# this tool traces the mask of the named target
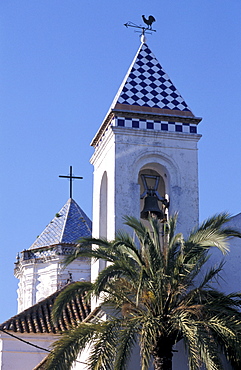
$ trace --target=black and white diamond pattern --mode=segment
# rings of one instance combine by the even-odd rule
[[[146,44],[142,44],[133,66],[118,98],[117,103],[123,104],[143,106],[174,110],[187,111],[191,111],[167,75],[163,70],[161,66]]]
[[[120,117],[113,119],[111,125],[114,126],[132,128],[152,130],[159,131],[172,132],[191,134],[197,134],[197,125],[195,124],[171,121],[164,121],[144,119],[132,118],[123,117],[119,118]]]

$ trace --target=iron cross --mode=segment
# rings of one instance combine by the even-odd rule
[[[70,197],[72,200],[72,185],[73,179],[83,179],[83,177],[81,177],[73,176],[72,171],[72,166],[70,166],[70,175],[59,175],[59,177],[64,178],[69,178],[70,180]]]

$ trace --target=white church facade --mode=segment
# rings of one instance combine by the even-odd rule
[[[29,249],[22,251],[15,264],[15,276],[19,279],[18,300],[18,314],[0,325],[0,370],[31,370],[43,360],[47,353],[44,349],[48,349],[61,331],[86,318],[95,307],[87,307],[81,298],[69,306],[57,326],[53,326],[50,315],[54,300],[67,283],[74,281],[95,279],[98,273],[103,267],[103,262],[91,264],[89,260],[76,260],[64,270],[61,263],[66,255],[74,249],[79,238],[84,236],[105,237],[112,240],[117,231],[123,228],[123,216],[130,215],[139,218],[145,206],[145,200],[151,189],[158,199],[158,206],[164,218],[177,211],[179,212],[178,229],[187,234],[199,221],[198,163],[198,142],[202,136],[198,133],[198,125],[201,119],[195,116],[151,51],[143,36],[141,44],[131,65],[104,120],[92,141],[94,152],[90,161],[94,168],[93,205],[93,224],[71,197]],[[241,276],[239,267],[241,242],[233,239],[231,251],[228,256],[224,271],[224,290],[229,291],[240,291]],[[173,370],[186,370],[188,365],[182,348],[174,354]],[[241,230],[241,214],[232,219],[232,226]],[[140,366],[137,358],[131,366],[132,370],[138,370]],[[84,369],[82,362],[76,362],[74,369]]]

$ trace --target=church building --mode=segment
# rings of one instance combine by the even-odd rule
[[[139,218],[144,216],[147,196],[156,196],[158,209],[164,219],[175,212],[179,211],[178,230],[186,234],[199,222],[198,155],[198,142],[201,137],[197,128],[202,118],[195,116],[148,46],[143,34],[140,47],[102,123],[91,143],[95,151],[90,160],[94,168],[93,185],[93,218],[92,223],[84,212],[71,197],[32,245],[20,253],[15,264],[14,274],[19,279],[18,298],[18,314],[0,325],[0,370],[30,370],[35,368],[45,357],[50,346],[57,338],[57,334],[87,317],[95,307],[86,306],[81,297],[69,306],[56,327],[52,324],[50,316],[53,303],[59,293],[65,286],[73,281],[94,280],[104,266],[102,261],[91,264],[88,259],[77,259],[64,270],[62,264],[64,257],[73,251],[79,238],[92,235],[96,237],[105,237],[110,240],[114,238],[117,231],[124,228],[122,216],[129,215]],[[225,289],[232,291],[240,291],[240,274],[236,263],[240,261],[240,241],[234,240],[232,252],[227,258],[224,278],[227,282]],[[173,369],[188,370],[186,358],[181,350],[174,356]],[[241,214],[233,217],[232,226],[241,229]],[[84,369],[84,365],[77,361],[74,369]],[[133,370],[141,368],[138,362],[132,366]]]

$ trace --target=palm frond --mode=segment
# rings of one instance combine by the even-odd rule
[[[228,252],[229,250],[227,239],[225,234],[224,234],[219,231],[211,229],[206,229],[208,230],[200,230],[195,233],[196,234],[191,234],[185,244],[187,252],[192,253],[200,254],[204,250],[210,249],[210,247],[216,247],[224,254]]]
[[[202,224],[194,229],[194,234],[199,228],[199,230],[214,229],[219,229],[225,225],[231,218],[228,212],[223,212],[222,213],[213,215],[204,221],[203,220]]]
[[[77,296],[86,295],[86,293],[92,290],[92,283],[90,282],[76,282],[69,285],[59,294],[54,303],[52,311],[52,318],[55,323],[56,323],[66,307],[71,300],[75,300]]]
[[[126,256],[136,262],[139,266],[143,266],[143,262],[140,254],[138,249],[131,238],[126,234],[122,232],[123,233],[118,233],[117,239],[116,240],[113,244],[113,248],[115,252],[116,253],[120,253],[120,257],[124,257]]]
[[[164,323],[157,318],[155,318],[150,315],[145,315],[145,317],[142,317],[141,323],[140,340],[141,365],[141,369],[144,370],[148,370],[149,368],[151,359],[153,355],[154,348],[156,347],[157,343],[157,338],[162,334],[164,334],[165,330],[165,329],[162,324]]]
[[[105,291],[108,286],[108,284],[112,279],[119,278],[124,275],[129,277],[130,278],[131,278],[134,271],[128,265],[124,265],[123,260],[122,262],[109,265],[103,270],[100,272],[96,280],[93,285],[93,290],[96,296],[100,295],[101,291]]]
[[[94,342],[91,347],[90,354],[88,362],[88,370],[113,370],[113,363],[116,356],[116,351],[118,342],[117,340],[118,336],[118,332],[120,328],[120,321],[117,319],[112,319],[102,323],[99,331],[94,340]]]
[[[47,357],[45,368],[49,370],[70,370],[72,365],[87,344],[91,343],[101,328],[101,324],[90,324],[82,323],[77,327],[63,333],[59,340],[56,341],[52,346],[53,348],[51,352]]]
[[[137,335],[139,327],[139,321],[135,319],[131,319],[133,320],[123,320],[122,323],[122,327],[119,333],[119,338],[118,336],[119,341],[117,349],[117,354],[114,365],[114,369],[117,370],[124,370],[127,368],[128,362],[129,359],[133,350],[133,348],[137,342]]]
[[[144,246],[146,237],[147,229],[143,223],[134,217],[128,216],[124,216],[123,218],[125,222],[124,223],[133,229],[133,230],[137,236],[141,244],[142,246],[143,244]]]
[[[224,261],[221,261],[217,267],[213,266],[212,266],[206,271],[203,279],[200,283],[198,287],[198,289],[200,289],[207,286],[208,283],[212,283],[214,278],[215,278],[216,282],[219,277],[219,275],[222,270],[225,263]]]
[[[198,338],[202,337],[202,341],[199,340],[197,344],[198,344],[200,359],[201,359],[201,363],[204,364],[207,370],[224,370],[223,365],[222,367],[222,362],[219,356],[219,349],[213,339],[208,337],[207,338],[202,334],[198,333]],[[200,330],[197,331],[200,332]]]
[[[100,253],[101,251],[102,253],[104,258],[110,258],[108,251],[111,245],[111,242],[107,241],[106,238],[101,238],[97,239],[95,238],[89,237],[87,238],[83,238],[79,240],[79,242],[72,253],[65,258],[63,262],[63,266],[65,267],[78,258],[85,257],[93,258],[97,259],[101,258]],[[95,246],[99,246],[102,248],[99,250],[95,250],[97,249],[92,247]]]

